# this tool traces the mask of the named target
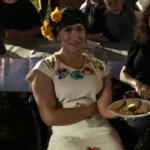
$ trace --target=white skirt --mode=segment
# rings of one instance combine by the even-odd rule
[[[106,118],[101,119],[103,120],[99,119],[104,123],[99,126],[86,126],[84,129],[83,125],[88,124],[84,122],[89,122],[89,120],[85,120],[78,123],[67,126],[57,126],[53,127],[54,134],[52,135],[49,143],[48,150],[123,150],[123,147],[122,142],[116,130],[109,125],[105,119]],[[78,125],[81,123],[81,126],[79,126]],[[79,127],[78,129],[76,128],[77,126]],[[99,125],[99,120],[98,123]]]

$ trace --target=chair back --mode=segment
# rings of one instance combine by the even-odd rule
[[[37,150],[41,150],[43,144],[44,144],[44,146],[47,141],[47,130],[48,126],[43,122],[39,113],[36,102],[33,95],[32,94],[29,98],[29,101],[31,109],[34,119],[34,120],[36,126],[37,142]]]

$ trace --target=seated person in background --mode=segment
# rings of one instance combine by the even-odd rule
[[[128,90],[134,89],[142,99],[149,100],[150,100],[150,18],[149,20],[150,12],[150,3],[149,3],[142,12],[140,16],[138,16],[137,20],[137,24],[135,27],[135,40],[130,50],[129,51],[125,64],[122,69],[120,75],[120,80],[130,86]],[[139,131],[141,131],[141,135],[147,128],[150,128],[150,116],[139,119],[140,120],[129,122],[128,123],[130,126],[139,128]],[[127,93],[128,95],[128,99],[129,97],[129,93]]]
[[[50,6],[52,10],[50,11],[53,11],[55,7],[63,8],[66,7],[71,7],[80,8],[81,4],[86,0],[50,0]],[[39,12],[41,21],[43,22],[45,18],[47,12],[48,0],[39,0]]]
[[[110,33],[115,41],[120,42],[133,42],[133,27],[135,24],[135,3],[138,1],[136,0],[104,0],[105,7],[107,10],[104,15],[104,16],[106,19],[106,27],[107,29]]]
[[[112,102],[112,94],[109,67],[105,63],[98,59],[91,57],[91,55],[82,54],[82,48],[86,38],[86,34],[88,31],[88,21],[86,15],[76,8],[64,8],[61,12],[56,8],[55,12],[52,12],[50,18],[44,22],[44,26],[41,28],[43,35],[50,39],[57,39],[61,44],[61,49],[53,55],[38,62],[31,72],[27,73],[26,80],[33,85],[32,86],[33,93],[42,119],[48,126],[52,126],[53,133],[49,143],[48,150],[80,150],[91,149],[114,150],[122,150],[122,146],[121,141],[117,133],[104,118],[117,118],[109,110],[109,106]]]
[[[42,22],[43,22],[46,16],[48,3],[48,0],[39,0],[39,9],[38,9],[41,21]],[[50,5],[51,9],[49,10],[53,11],[55,7],[58,7],[59,5],[59,0],[50,0]]]
[[[86,14],[88,18],[89,24],[89,33],[87,35],[87,39],[93,41],[97,42],[104,43],[108,42],[110,38],[110,35],[106,29],[105,24],[105,20],[102,15],[103,15],[106,9],[105,8],[102,0],[86,0],[84,4],[80,7],[80,10]]]
[[[35,8],[29,0],[0,0],[0,25],[4,27],[5,29],[5,39],[9,39],[11,40],[24,38],[29,37],[35,37],[41,34],[41,33],[40,29],[41,25],[40,19],[38,13]]]

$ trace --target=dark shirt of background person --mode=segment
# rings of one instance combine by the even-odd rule
[[[11,4],[5,3],[1,1],[0,2],[0,25],[4,27],[6,29],[26,30],[34,27],[35,26],[42,26],[37,10],[35,8],[29,0],[19,0],[16,2]]]

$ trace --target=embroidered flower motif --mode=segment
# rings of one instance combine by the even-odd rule
[[[96,147],[92,146],[91,147],[87,147],[86,150],[101,150],[101,148]]]
[[[84,107],[87,106],[83,103],[76,103],[75,107]]]
[[[81,72],[86,75],[91,75],[91,74],[95,75],[95,73],[91,68],[85,67],[83,71]]]
[[[55,9],[51,14],[51,18],[55,23],[56,21],[56,23],[60,21],[62,17],[62,14],[59,10],[57,6]]]
[[[83,79],[84,76],[79,72],[81,71],[72,71],[74,72],[70,73],[70,77],[76,79],[74,80]]]
[[[55,62],[49,62],[49,66],[53,69],[54,69]]]
[[[59,77],[59,79],[65,78],[69,73],[70,73],[68,69],[64,68],[63,68],[56,70],[55,74],[56,72],[56,75],[60,76]]]
[[[101,70],[102,71],[104,71],[104,67],[103,67],[102,63],[98,62],[95,62],[95,67]]]
[[[122,143],[121,142],[119,143],[122,149],[125,150],[125,149]]]

